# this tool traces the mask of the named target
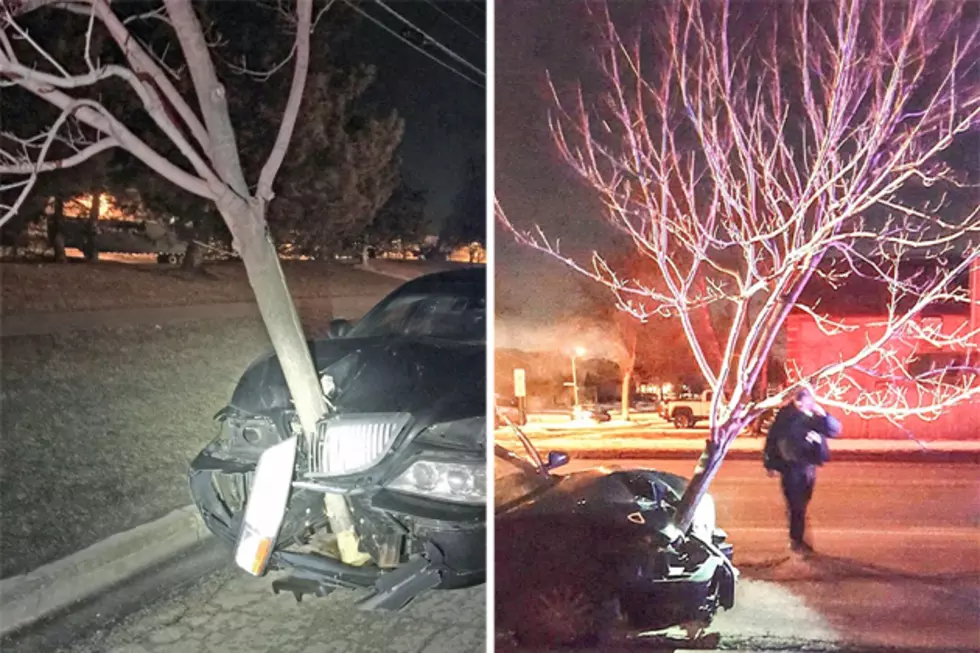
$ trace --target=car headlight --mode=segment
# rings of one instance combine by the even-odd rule
[[[447,462],[422,459],[415,462],[404,472],[388,485],[388,489],[454,502],[472,504],[486,503],[486,466],[482,461],[478,463]]]
[[[710,542],[716,526],[716,511],[714,499],[710,494],[705,494],[702,498],[695,510],[691,528],[692,532],[704,541]]]

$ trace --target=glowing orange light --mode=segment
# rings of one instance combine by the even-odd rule
[[[268,538],[264,538],[259,541],[252,566],[252,571],[253,575],[259,575],[264,569],[271,552],[272,540]]]

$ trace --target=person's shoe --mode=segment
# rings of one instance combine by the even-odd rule
[[[801,554],[806,556],[814,553],[814,550],[811,545],[806,542],[807,541],[795,541],[791,542],[790,547],[793,552]]]

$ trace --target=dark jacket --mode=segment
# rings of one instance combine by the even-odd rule
[[[777,414],[768,432],[764,450],[764,465],[766,469],[782,472],[788,471],[791,467],[823,464],[830,455],[825,442],[815,444],[807,441],[807,435],[813,431],[825,437],[835,437],[840,433],[841,423],[830,415],[808,415],[797,408],[794,403],[790,403],[782,408]]]

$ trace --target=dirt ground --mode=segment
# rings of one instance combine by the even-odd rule
[[[130,264],[114,262],[91,263],[73,261],[68,263],[0,263],[0,310],[5,315],[127,308],[178,306],[255,301],[241,262],[210,263],[202,275],[188,275],[178,268],[153,264]],[[401,284],[398,280],[354,269],[351,265],[304,261],[284,261],[283,265],[291,293],[296,300],[370,294],[383,295]]]

